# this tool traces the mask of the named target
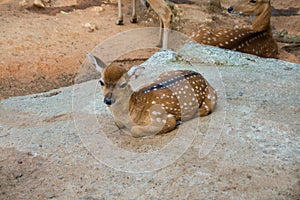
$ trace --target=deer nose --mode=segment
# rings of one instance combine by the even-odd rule
[[[231,6],[226,10],[230,13],[232,13],[233,9],[233,7]]]
[[[104,103],[108,105],[112,105],[114,102],[115,101],[111,98],[105,97],[104,99]]]

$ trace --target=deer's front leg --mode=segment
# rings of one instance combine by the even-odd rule
[[[118,128],[121,129],[126,127],[121,121],[117,120],[115,120],[115,123]]]
[[[212,112],[216,106],[217,100],[217,95],[215,90],[209,85],[207,87],[208,89],[205,100],[203,102],[200,108],[199,109],[199,116],[206,116]]]
[[[134,137],[143,137],[148,136],[155,135],[159,133],[165,133],[171,131],[175,129],[177,124],[174,116],[170,116],[172,117],[168,117],[165,119],[157,118],[153,119],[151,124],[147,126],[136,126],[132,127],[131,131],[131,135]]]
[[[137,23],[136,7],[136,0],[132,0],[132,16],[130,20],[131,23]]]
[[[156,135],[161,129],[161,127],[153,125],[148,125],[150,126],[136,126],[132,127],[131,132],[131,136],[136,137],[143,137],[147,136]]]
[[[122,3],[121,0],[118,0],[118,19],[116,21],[116,25],[123,25],[124,24],[123,21],[122,7]]]
[[[161,108],[157,109],[157,107],[153,106],[156,107],[155,109],[150,109],[150,124],[146,126],[140,126],[136,125],[131,128],[131,135],[134,137],[141,137],[155,135],[159,133],[165,133],[174,130],[176,127],[176,119],[173,115],[165,113],[165,111]]]

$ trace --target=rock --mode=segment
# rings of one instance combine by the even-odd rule
[[[94,9],[93,10],[98,14],[104,11],[104,8],[101,6],[96,6],[92,8]]]
[[[93,31],[98,30],[98,28],[96,24],[92,22],[88,22],[90,23],[87,23],[83,26],[86,28],[88,28],[88,32],[95,32]]]
[[[44,2],[41,0],[34,0],[33,5],[36,7],[41,8],[45,8]]]
[[[169,134],[137,139],[127,135],[116,127],[109,111],[102,101],[102,96],[96,80],[86,82],[40,94],[9,98],[0,101],[0,150],[1,170],[0,177],[2,181],[0,199],[44,199],[48,198],[67,199],[179,199],[297,199],[299,194],[299,162],[300,158],[299,147],[299,95],[300,65],[273,59],[265,59],[250,55],[203,45],[188,43],[179,52],[161,51],[155,54],[143,64],[147,73],[142,75],[140,82],[144,83],[147,79],[162,71],[178,69],[190,69],[198,71],[216,88],[219,98],[218,107],[210,116],[196,119],[180,125],[177,130]],[[188,144],[186,148],[177,148],[183,143]],[[22,164],[17,163],[21,158]]]
[[[23,0],[19,2],[19,5],[22,7],[24,7],[28,5],[28,4],[27,0]]]

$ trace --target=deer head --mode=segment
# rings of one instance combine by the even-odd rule
[[[270,15],[271,17],[270,10],[270,0],[243,0],[237,4],[229,7],[228,10],[229,13],[242,15],[245,16],[254,16],[254,18],[252,22],[253,29],[257,31],[267,30],[269,28],[270,24]]]
[[[106,66],[106,64],[97,57],[93,55],[88,53],[87,56],[92,62],[96,70],[101,73],[101,77],[99,83],[102,87],[102,93],[104,97],[104,102],[107,106],[111,106],[115,104],[125,103],[125,101],[129,101],[130,96],[132,92],[131,86],[127,83],[133,78],[137,78],[139,74],[143,71],[144,68],[139,66],[135,66],[128,70],[121,66],[113,65]]]

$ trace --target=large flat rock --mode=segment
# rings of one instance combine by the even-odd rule
[[[157,53],[143,64],[146,69],[143,75],[132,86],[136,88],[164,71],[179,69],[190,69],[200,72],[217,89],[219,100],[218,107],[212,115],[195,119],[180,125],[178,129],[169,134],[137,139],[117,129],[107,108],[102,102],[102,97],[96,80],[40,94],[11,98],[0,101],[0,199],[155,199],[298,199],[300,192],[300,139],[299,135],[300,129],[299,117],[300,107],[300,65],[273,59],[264,59],[254,56],[201,45],[187,44],[179,52],[163,51]]]

